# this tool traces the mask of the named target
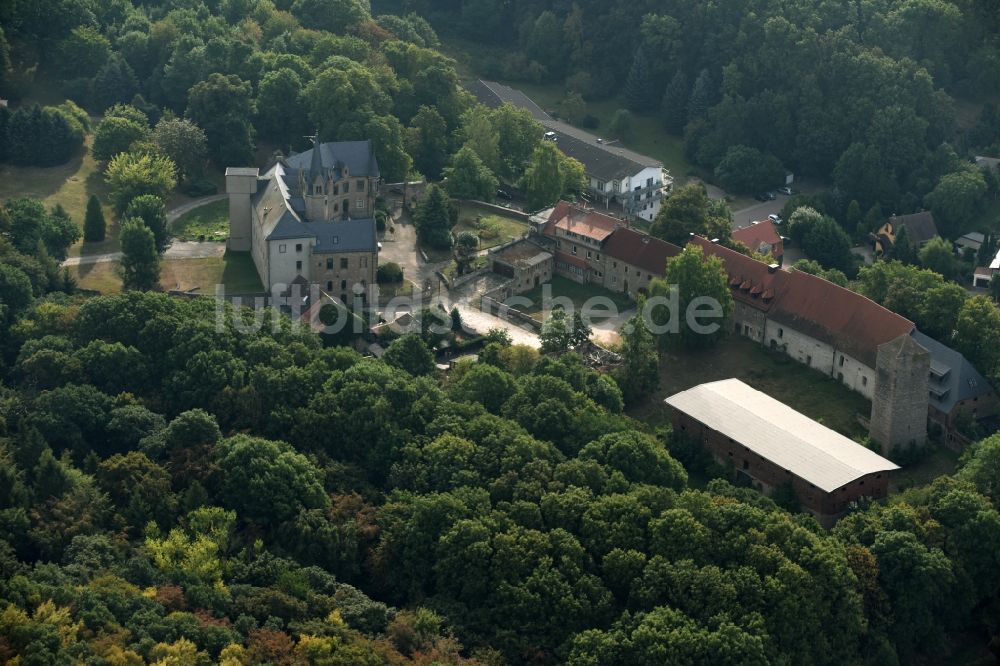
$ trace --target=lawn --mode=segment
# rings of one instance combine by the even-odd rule
[[[217,241],[223,241],[228,238],[229,224],[229,201],[225,199],[210,203],[190,211],[179,218],[171,225],[171,232],[174,238],[183,241],[196,241],[200,240]]]
[[[236,294],[261,293],[263,289],[249,253],[238,253],[228,252],[222,257],[165,259],[161,264],[161,286],[164,290],[195,291],[208,295],[215,294],[215,284],[224,284],[227,293]],[[80,288],[96,290],[102,293],[116,293],[121,291],[121,281],[118,274],[119,262],[111,261],[70,267],[70,272],[77,280]]]
[[[834,379],[807,367],[782,354],[770,351],[742,337],[731,337],[711,349],[696,352],[666,353],[661,360],[661,387],[645,404],[632,412],[632,416],[653,426],[665,425],[670,418],[663,399],[675,393],[706,382],[735,377],[848,437],[859,438],[868,434],[855,418],[858,414],[870,416],[870,402],[862,396],[848,389]]]
[[[581,309],[590,298],[602,297],[610,300],[616,311],[611,313],[607,311],[607,303],[591,304],[589,311],[592,321],[600,323],[605,317],[599,316],[603,313],[614,315],[627,311],[635,307],[635,303],[624,294],[612,291],[595,284],[581,284],[562,276],[555,275],[550,283],[541,285],[519,296],[531,300],[531,305],[520,309],[539,321],[543,321],[544,315],[545,296],[547,292],[552,299],[560,298],[568,298],[576,309]]]
[[[101,200],[108,225],[108,235],[106,240],[100,243],[89,243],[85,245],[81,241],[70,248],[68,254],[74,256],[112,252],[118,249],[117,226],[112,223],[112,211],[109,205],[108,190],[98,163],[89,150],[94,136],[88,135],[84,148],[65,164],[48,168],[0,165],[0,200],[22,197],[37,198],[50,208],[60,203],[76,223],[82,230],[86,207],[90,196],[95,193]]]
[[[462,204],[459,213],[459,223],[452,229],[455,236],[464,231],[470,231],[480,236],[480,249],[488,249],[522,236],[529,231],[529,225],[516,218],[502,215],[491,209],[473,204]]]

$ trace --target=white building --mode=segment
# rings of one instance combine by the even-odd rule
[[[374,208],[379,182],[379,168],[369,141],[316,144],[312,150],[279,161],[262,177],[256,168],[227,168],[226,176],[230,205],[230,232],[228,248],[234,251],[249,251],[267,292],[284,292],[293,284],[315,284],[346,303],[359,291],[366,299],[369,288],[375,283],[378,255]]]
[[[466,86],[488,108],[497,108],[506,103],[525,109],[546,128],[546,138],[554,140],[561,151],[583,164],[588,184],[589,196],[611,210],[620,210],[625,216],[652,221],[659,211],[663,198],[668,196],[673,186],[673,179],[660,161],[624,148],[616,141],[608,141],[566,123],[555,120],[522,92],[496,82],[479,80]]]

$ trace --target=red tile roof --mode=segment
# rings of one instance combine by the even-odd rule
[[[769,318],[832,346],[874,368],[879,345],[914,331],[914,323],[855,292],[801,271],[770,271],[768,265],[700,237],[694,237],[690,242],[702,247],[706,255],[720,258],[729,276],[734,298],[766,313]],[[753,293],[758,286],[761,290],[759,295]]]
[[[773,247],[772,255],[779,258],[783,252],[783,246],[781,238],[774,225],[769,219],[761,222],[756,222],[746,227],[732,231],[731,238],[744,244],[753,251],[757,252],[762,244]]]
[[[544,231],[548,235],[554,235],[557,228],[577,234],[601,242],[613,233],[615,229],[622,225],[621,221],[593,210],[589,210],[566,202],[560,202],[554,207]]]
[[[604,253],[611,257],[619,260],[658,276],[664,276],[667,258],[676,256],[682,252],[680,248],[672,244],[630,228],[623,227],[618,229],[608,238],[603,247]]]

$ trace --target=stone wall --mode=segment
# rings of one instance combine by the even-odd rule
[[[907,446],[911,444],[923,445],[926,440],[929,396],[928,389],[931,355],[907,334],[878,347],[875,386],[872,399],[872,411],[870,433],[871,438],[880,444],[884,455],[888,455],[894,448]]]

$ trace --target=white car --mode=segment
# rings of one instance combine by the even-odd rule
[[[767,217],[773,224],[778,225],[782,224],[782,221],[780,217],[776,214],[771,214]]]
[[[791,187],[786,186],[779,189],[779,193],[789,196],[793,195],[793,191]]]

